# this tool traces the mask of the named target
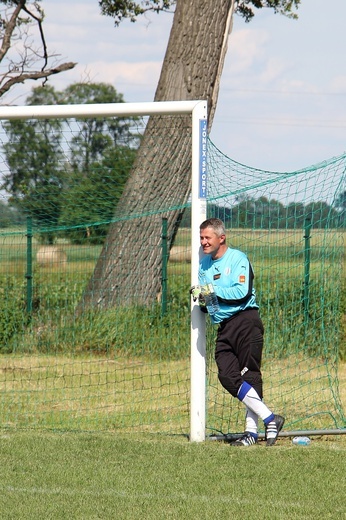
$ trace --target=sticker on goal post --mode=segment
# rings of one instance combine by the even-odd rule
[[[207,195],[207,119],[201,119],[200,122],[200,167],[199,190],[199,198],[206,199]]]

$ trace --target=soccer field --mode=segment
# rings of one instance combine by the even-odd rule
[[[250,448],[239,448],[215,441],[200,443],[190,443],[183,437],[136,435],[121,436],[108,434],[2,431],[0,438],[0,515],[1,519],[81,519],[153,520],[164,519],[189,520],[230,519],[234,520],[255,519],[292,520],[345,519],[346,501],[343,486],[346,464],[346,438],[342,436],[314,438],[308,447],[295,446],[288,438],[281,438],[274,447],[268,448],[262,443]]]

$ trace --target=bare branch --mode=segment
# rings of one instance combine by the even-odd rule
[[[43,17],[40,18],[33,13],[29,11],[25,4],[22,9],[33,19],[37,22],[43,48],[43,52],[44,64],[42,68],[41,69],[43,72],[48,63],[48,54],[47,47],[44,34],[42,25]]]
[[[0,89],[0,97],[4,95],[14,84],[22,83],[27,80],[36,80],[46,78],[52,75],[69,70],[73,69],[77,63],[71,62],[61,64],[53,68],[42,71],[21,74],[17,76],[10,78]]]
[[[2,40],[0,50],[0,63],[6,56],[7,70],[0,74],[0,97],[4,95],[14,85],[23,83],[27,80],[34,80],[43,79],[44,84],[48,77],[54,74],[69,70],[75,67],[76,63],[71,62],[60,64],[52,63],[52,59],[58,56],[49,54],[43,29],[44,13],[43,9],[35,2],[29,4],[28,0],[14,0],[8,2],[8,6],[12,7],[14,11],[6,9],[6,15],[4,19],[1,16],[1,36]],[[37,40],[28,33],[35,26],[38,31]],[[22,46],[15,45],[20,39],[22,42]],[[13,44],[13,53],[10,51]]]

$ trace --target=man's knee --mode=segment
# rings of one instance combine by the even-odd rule
[[[263,386],[262,377],[260,373],[252,371],[247,371],[243,376],[244,381],[245,381],[251,385],[256,391],[262,400],[263,396]]]
[[[242,383],[242,379],[234,379],[227,376],[218,375],[219,380],[221,384],[233,397],[237,397],[238,391]]]

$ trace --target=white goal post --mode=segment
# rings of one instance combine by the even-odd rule
[[[199,229],[200,224],[206,217],[207,161],[207,102],[203,100],[152,102],[140,103],[118,103],[70,105],[4,106],[0,107],[0,120],[87,117],[138,116],[191,114],[192,122],[192,156],[191,219],[191,285],[196,285],[198,281],[198,269],[200,254]],[[198,305],[191,300],[191,336],[190,347],[191,351],[190,408],[190,441],[200,442],[205,440],[206,413],[206,334],[205,315],[200,312]]]

